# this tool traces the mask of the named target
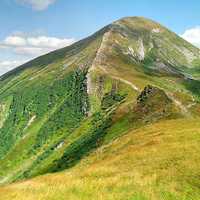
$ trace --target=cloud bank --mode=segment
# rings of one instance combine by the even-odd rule
[[[36,57],[49,52],[63,47],[68,46],[75,42],[75,39],[71,38],[60,38],[44,36],[26,36],[25,34],[23,35],[15,35],[7,36],[4,40],[0,42],[0,48],[5,48],[10,50],[16,54],[26,56]]]
[[[75,42],[75,39],[71,38],[63,38],[51,37],[43,35],[32,36],[32,35],[24,33],[15,33],[17,34],[7,36],[6,38],[1,41],[0,42],[0,51],[4,52],[5,51],[9,52],[13,57],[13,58],[17,57],[17,59],[11,60],[0,60],[0,75],[7,72],[20,65],[32,59],[37,57],[55,50],[58,49],[68,46]]]
[[[35,10],[41,11],[47,9],[49,6],[50,5],[54,3],[55,3],[56,0],[17,0],[18,3],[24,4],[30,6]]]
[[[188,29],[182,34],[180,36],[189,42],[196,46],[200,48],[200,26],[196,26],[196,27],[189,29]]]

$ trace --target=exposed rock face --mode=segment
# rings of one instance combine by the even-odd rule
[[[140,61],[144,60],[145,56],[145,49],[143,43],[143,41],[140,37],[138,44],[139,42],[138,53],[138,58]]]
[[[96,86],[94,82],[93,84],[92,78],[92,74],[97,66],[99,66],[103,65],[106,55],[105,56],[105,51],[106,51],[108,46],[106,45],[107,41],[109,41],[109,38],[111,34],[109,30],[108,32],[106,32],[103,36],[100,47],[99,48],[96,53],[96,55],[93,61],[91,66],[88,71],[87,78],[87,90],[88,94],[94,94],[98,88],[97,89],[97,84]]]
[[[6,105],[4,104],[0,104],[0,127],[1,129],[6,119],[8,114],[5,113],[6,109]]]
[[[153,28],[152,31],[152,33],[159,33],[160,31],[160,29],[158,28]]]

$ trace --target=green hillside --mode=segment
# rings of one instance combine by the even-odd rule
[[[105,193],[107,199],[196,199],[200,198],[198,180],[200,169],[197,165],[199,161],[199,149],[198,128],[200,105],[200,50],[187,42],[160,24],[141,17],[128,17],[117,21],[105,27],[91,36],[68,47],[55,51],[31,61],[15,69],[0,77],[0,182],[2,186],[0,190],[0,199],[63,199],[67,196],[71,199],[91,199],[106,199],[100,196]],[[26,181],[24,179],[36,178]],[[49,173],[52,175],[43,175]]]

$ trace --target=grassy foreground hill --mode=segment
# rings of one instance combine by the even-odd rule
[[[200,72],[200,50],[156,22],[140,17],[129,17],[117,21],[105,27],[93,35],[68,47],[47,54],[25,64],[4,75],[0,79],[0,184],[0,199],[90,199],[196,199],[200,198],[199,186],[200,168],[197,164],[200,160],[199,138],[200,84],[199,78]]]
[[[0,188],[0,199],[5,200],[15,199],[16,200],[41,200],[45,199],[54,200],[63,200],[67,199],[72,200],[81,199],[88,200],[92,199],[99,200],[103,199],[114,200],[147,200],[151,199],[160,200],[183,200],[199,199],[200,195],[199,186],[199,176],[200,170],[198,162],[200,152],[199,147],[199,137],[200,131],[199,124],[200,120],[186,120],[180,119],[178,120],[171,120],[163,121],[132,131],[111,143],[100,148],[88,157],[84,159],[74,168],[63,172],[39,177],[29,180],[5,186]]]

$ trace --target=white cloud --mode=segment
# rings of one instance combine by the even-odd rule
[[[15,59],[16,57],[16,60],[0,60],[0,75],[7,72],[16,67],[34,58],[42,55],[54,50],[64,47],[68,46],[75,42],[75,39],[71,38],[62,38],[43,36],[42,35],[34,36],[29,34],[23,33],[19,32],[21,33],[16,33],[12,35],[7,36],[4,40],[0,41],[0,51],[2,52],[2,56],[5,52],[11,56]]]
[[[180,36],[189,42],[198,47],[200,47],[200,26],[196,26],[196,27],[189,29],[188,29],[182,34]]]
[[[21,55],[35,57],[63,47],[68,46],[75,42],[75,39],[71,38],[70,39],[64,38],[60,38],[44,36],[29,36],[26,34],[22,34],[20,35],[12,35],[7,37],[1,42],[0,43],[0,48],[5,48],[9,49],[19,55]]]
[[[51,50],[46,48],[42,48],[34,47],[25,46],[23,47],[18,47],[13,49],[13,50],[15,54],[29,57],[36,57],[42,55],[51,51]]]
[[[25,60],[19,60],[21,61],[17,60],[7,60],[5,61],[0,61],[0,75],[1,75],[13,69],[18,66],[19,66],[27,61]]]
[[[17,0],[17,2],[24,4],[26,4],[30,6],[35,10],[41,11],[47,9],[49,5],[53,4],[56,0]]]
[[[70,44],[75,41],[73,40],[75,39],[61,39],[54,37],[39,36],[37,37],[33,37],[27,38],[27,43],[32,46],[39,47],[37,46],[41,47],[52,48],[57,48],[69,45]]]
[[[25,39],[21,37],[15,36],[9,36],[4,40],[4,44],[6,45],[21,46],[25,45],[26,43]]]

